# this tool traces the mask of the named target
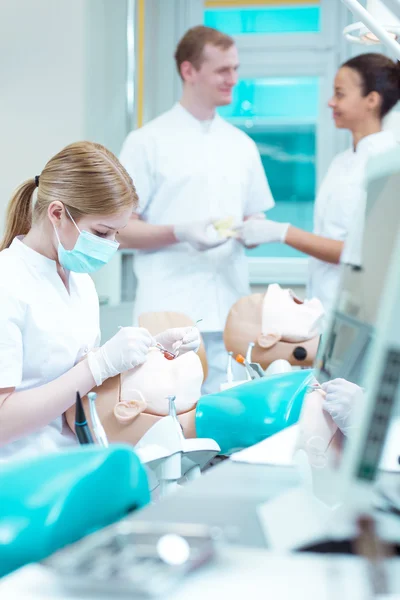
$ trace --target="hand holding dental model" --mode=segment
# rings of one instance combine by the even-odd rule
[[[190,244],[194,248],[199,251],[205,251],[219,246],[227,242],[228,237],[221,236],[211,220],[205,220],[205,221],[176,225],[174,228],[174,235],[179,242],[185,242]]]
[[[153,337],[145,328],[124,327],[100,348],[88,354],[88,363],[94,379],[97,386],[101,385],[105,380],[143,364],[147,359],[150,348],[160,345],[168,352],[183,354],[192,351],[197,352],[200,345],[200,334],[196,327],[171,328]]]
[[[192,351],[197,352],[200,346],[200,333],[196,327],[184,327],[180,328],[171,328],[155,336],[156,342],[175,355],[178,351],[180,355]]]
[[[344,435],[349,436],[356,426],[354,423],[354,415],[357,404],[362,402],[364,393],[363,389],[353,383],[339,378],[322,384],[321,388],[326,394],[323,403],[323,408],[332,418]]]
[[[108,378],[113,377],[125,371],[133,368],[145,362],[150,348],[155,345],[154,339],[145,328],[123,327],[114,336],[98,349],[88,354],[88,363],[94,379],[97,386],[101,385]]]
[[[284,243],[285,241],[287,232],[290,225],[289,223],[281,223],[257,216],[257,218],[250,218],[244,221],[241,225],[236,228],[238,240],[242,242],[246,247],[257,246],[261,244],[272,243]]]

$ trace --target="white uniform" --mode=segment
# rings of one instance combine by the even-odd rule
[[[369,158],[374,155],[392,149],[396,144],[395,136],[390,132],[384,131],[364,137],[358,144],[356,151],[352,148],[340,154],[334,159],[322,184],[316,200],[314,214],[314,233],[327,238],[344,241],[348,238],[349,232],[353,227],[366,193],[365,180],[365,168]],[[314,258],[310,258],[307,297],[316,297],[320,299],[326,311],[330,310],[336,298],[340,275],[340,265],[331,264]]]
[[[139,195],[138,212],[143,220],[156,225],[181,224],[215,218],[233,217],[239,222],[246,216],[270,209],[274,203],[255,143],[245,134],[218,116],[205,123],[196,119],[178,103],[169,111],[127,137],[119,158],[133,179]],[[141,313],[151,311],[174,311],[184,313],[194,320],[203,319],[199,325],[210,353],[210,379],[215,381],[205,391],[216,390],[226,364],[222,335],[227,315],[232,305],[241,297],[250,293],[247,259],[243,248],[237,241],[231,240],[220,247],[203,252],[197,251],[188,244],[178,244],[152,251],[136,251],[135,270],[138,283],[135,307],[135,322]],[[218,370],[218,374],[212,373],[213,369]]]
[[[70,273],[69,280],[70,292],[69,295],[57,272],[55,262],[34,251],[23,243],[20,238],[15,238],[10,247],[0,253],[0,388],[14,387],[19,391],[36,388],[54,380],[72,368],[83,355],[99,344],[100,337],[98,297],[90,275]],[[76,439],[61,417],[40,430],[0,447],[0,460],[29,457],[54,451],[63,446],[76,444]]]

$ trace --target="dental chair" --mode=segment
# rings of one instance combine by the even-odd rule
[[[127,443],[133,445],[142,463],[146,465],[148,471],[150,490],[156,494],[164,495],[174,490],[183,479],[190,480],[198,477],[207,464],[220,452],[219,446],[213,439],[196,437],[195,424],[196,405],[200,397],[204,373],[200,358],[193,351],[168,361],[159,350],[155,348],[150,350],[147,362],[121,375],[107,380],[99,387],[92,390],[97,394],[96,405],[97,414],[110,443]],[[73,432],[75,425],[75,407],[71,407],[66,413],[66,419]],[[89,399],[85,396],[83,403],[89,425],[95,435],[89,409]]]
[[[206,375],[207,363],[203,345],[198,354],[191,352],[170,361],[157,349],[152,349],[146,363],[119,376],[110,379],[94,390],[97,395],[96,410],[110,443],[127,443],[133,445],[141,460],[148,468],[151,491],[163,495],[175,489],[182,480],[196,478],[212,459],[219,453],[226,455],[254,444],[290,425],[297,422],[310,375],[309,371],[266,373],[272,375],[257,381],[248,381],[238,386],[235,390],[227,389],[223,392],[201,397],[201,387]],[[140,316],[139,325],[148,329],[153,335],[168,327],[194,326],[190,319],[177,313],[150,313]],[[74,430],[75,410],[73,406],[65,413],[68,424]],[[84,398],[83,402],[89,425],[93,429],[90,415],[88,398]]]
[[[200,360],[195,353],[188,353],[170,361],[166,360],[160,352],[154,349],[150,353],[146,363],[119,376],[110,379],[94,390],[97,394],[96,406],[98,415],[110,443],[127,443],[133,445],[138,455],[150,472],[150,488],[154,493],[157,487],[162,495],[171,492],[183,478],[192,479],[199,476],[202,469],[219,453],[226,455],[255,444],[297,422],[312,374],[311,370],[300,370],[251,381],[219,393],[201,396],[202,370]],[[65,413],[68,424],[74,430],[75,410],[73,406]],[[88,408],[89,400],[85,397],[83,401],[89,425],[93,429]]]

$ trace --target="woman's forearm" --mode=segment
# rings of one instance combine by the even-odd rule
[[[133,216],[126,227],[119,232],[117,238],[120,244],[121,249],[128,248],[146,250],[153,250],[176,244],[177,240],[174,234],[174,229],[172,225],[153,225],[141,220],[136,216]]]
[[[330,263],[337,264],[340,262],[340,257],[344,246],[344,242],[327,238],[310,233],[296,227],[290,226],[288,229],[285,240],[286,244],[302,252],[320,260]]]
[[[55,380],[42,386],[28,390],[17,392],[13,390],[0,390],[0,446],[21,438],[47,425],[61,415],[74,404],[77,390],[83,396],[96,386],[87,360],[83,360],[69,371]]]

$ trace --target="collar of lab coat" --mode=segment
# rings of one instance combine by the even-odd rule
[[[10,245],[11,252],[21,257],[23,261],[29,264],[38,270],[44,273],[52,273],[56,272],[56,262],[53,260],[37,252],[22,242],[24,236],[17,236]]]
[[[185,123],[185,126],[191,127],[192,129],[201,133],[207,132],[211,132],[215,131],[218,127],[221,118],[216,112],[212,120],[206,120],[209,125],[206,131],[204,128],[204,122],[203,122],[195,117],[178,102],[174,107],[173,110],[179,119]]]
[[[392,142],[394,145],[396,141],[393,132],[389,131],[381,131],[374,134],[369,135],[361,139],[358,144],[356,150],[356,154],[367,154],[379,152],[382,150],[386,150]]]

